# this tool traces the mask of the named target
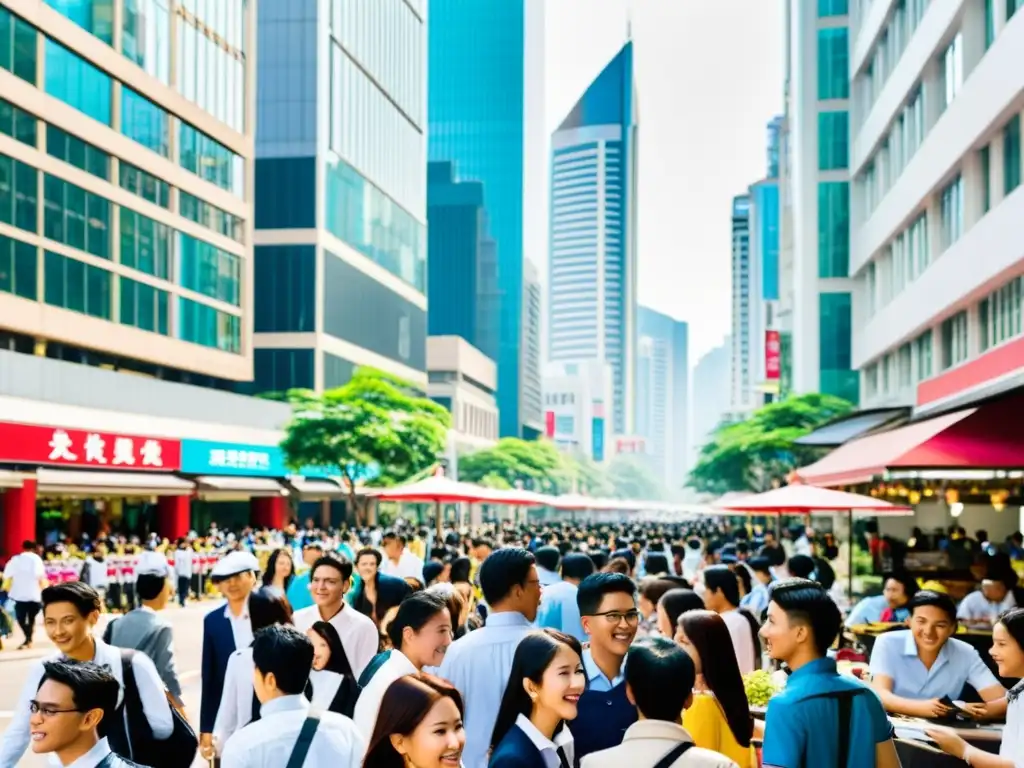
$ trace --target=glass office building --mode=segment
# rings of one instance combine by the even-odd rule
[[[549,288],[549,359],[558,363],[597,359],[610,365],[613,379],[612,428],[616,434],[631,434],[637,326],[636,279],[636,181],[637,121],[633,69],[633,44],[629,41],[599,74],[552,135]]]
[[[47,0],[33,3],[22,0],[0,6],[0,308],[2,347],[109,368],[125,368],[171,380],[228,388],[252,378],[251,228],[254,52],[253,5],[242,0],[185,0],[174,14],[166,0]]]
[[[260,1],[255,214],[256,388],[277,391],[291,387],[332,388],[344,384],[359,364],[382,368],[421,385],[426,385],[426,3],[403,0],[376,0],[364,3],[266,0]]]

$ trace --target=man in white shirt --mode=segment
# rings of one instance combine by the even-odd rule
[[[1015,572],[1008,568],[1005,573],[990,573],[986,579],[982,581],[980,589],[965,596],[958,607],[957,618],[969,626],[991,628],[1002,614],[1018,606],[1013,591],[1017,584],[1018,578]]]
[[[384,534],[382,541],[382,546],[385,556],[379,569],[381,573],[403,579],[412,578],[416,579],[422,586],[426,586],[423,573],[423,561],[407,549],[404,535],[393,531],[389,531]]]
[[[47,585],[47,581],[44,563],[37,553],[38,547],[34,541],[26,540],[23,544],[23,551],[9,560],[3,572],[3,582],[11,582],[8,590],[9,596],[15,603],[16,620],[24,635],[24,641],[20,648],[31,648],[36,620],[41,608],[41,592]]]
[[[357,679],[378,651],[380,637],[376,626],[372,620],[347,605],[344,598],[350,587],[353,567],[351,563],[326,554],[315,562],[310,571],[310,589],[314,602],[313,606],[294,612],[293,623],[299,631],[306,632],[318,621],[329,622],[337,631],[354,675]]]
[[[314,713],[319,720],[311,739],[300,744],[300,736],[311,714],[310,707],[303,694],[315,654],[312,642],[302,633],[291,627],[275,625],[258,632],[252,646],[255,669],[254,684],[256,695],[261,704],[261,719],[246,726],[228,739],[221,758],[222,768],[279,768],[288,764],[295,750],[307,749],[303,760],[297,762],[309,766],[360,766],[367,746],[351,719],[331,712]]]
[[[753,671],[756,667],[760,649],[755,647],[755,636],[756,630],[751,619],[738,609],[740,600],[738,580],[736,574],[726,566],[719,565],[707,568],[703,572],[705,591],[703,596],[707,608],[719,614],[728,628],[741,674],[745,675]]]

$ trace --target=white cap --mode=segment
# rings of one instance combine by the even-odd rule
[[[260,569],[258,559],[248,552],[240,551],[233,551],[228,554],[217,563],[212,570],[211,577],[217,579],[225,579],[244,572],[259,572]]]

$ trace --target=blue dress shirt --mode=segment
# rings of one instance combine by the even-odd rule
[[[535,623],[538,628],[548,628],[557,630],[573,636],[582,643],[587,642],[588,638],[582,627],[580,612],[576,601],[578,589],[576,585],[563,581],[548,587],[544,588],[537,618]]]
[[[293,610],[296,611],[313,606],[314,604],[310,590],[310,573],[308,570],[294,577],[286,592],[286,597]]]
[[[522,614],[515,612],[489,613],[485,626],[462,637],[448,648],[439,672],[441,677],[452,683],[461,693],[465,703],[464,723],[466,740],[463,756],[463,768],[486,768],[488,764],[488,753],[495,723],[505,688],[508,683],[514,655],[519,643],[534,627]]]
[[[537,566],[538,577],[540,584],[543,589],[546,589],[561,582],[561,578],[558,573],[539,566]]]
[[[743,597],[739,607],[747,610],[760,622],[764,611],[768,608],[769,601],[767,585],[758,582],[753,587],[749,593]]]
[[[588,648],[583,651],[582,660],[588,683],[587,685],[588,689],[598,692],[608,692],[624,681],[624,674],[625,660],[624,658],[619,671],[614,680],[609,680],[601,670],[593,659],[590,649]]]
[[[876,641],[871,654],[870,669],[872,676],[883,675],[893,679],[893,692],[896,696],[917,700],[928,700],[947,696],[958,700],[966,682],[970,684],[977,692],[1000,684],[974,648],[965,642],[952,638],[945,643],[931,669],[927,669],[919,657],[915,641],[911,630],[900,630],[881,635]]]
[[[862,691],[852,699],[848,766],[875,766],[875,746],[892,738],[890,722],[876,693],[855,678],[838,674],[835,662],[827,657],[807,664],[790,674],[786,687],[768,703],[763,746],[763,765],[779,768],[802,768],[806,765],[827,766],[837,765],[839,703],[833,699],[813,698],[822,694]]]
[[[884,595],[878,595],[861,599],[852,609],[844,624],[848,628],[856,625],[874,623],[880,621],[882,613],[888,606],[888,602]]]

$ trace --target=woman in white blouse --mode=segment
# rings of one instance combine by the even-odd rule
[[[260,706],[255,694],[253,681],[254,669],[252,647],[247,647],[234,652],[228,660],[220,704],[214,726],[214,738],[218,751],[224,747],[229,737],[249,723],[259,718]],[[292,624],[292,609],[286,598],[265,587],[251,593],[248,602],[248,610],[253,634],[264,628],[277,624]]]
[[[313,707],[321,711],[330,711],[352,718],[359,693],[358,686],[338,632],[329,622],[317,621],[306,633],[314,646],[314,659],[306,694]]]
[[[946,729],[929,729],[926,734],[945,752],[959,758],[973,768],[1024,768],[1024,680],[1022,680],[1007,693],[1009,703],[999,756],[983,752],[973,747],[953,732]],[[1000,677],[1024,678],[1024,607],[1007,611],[993,627],[993,646],[989,653],[997,664]]]

